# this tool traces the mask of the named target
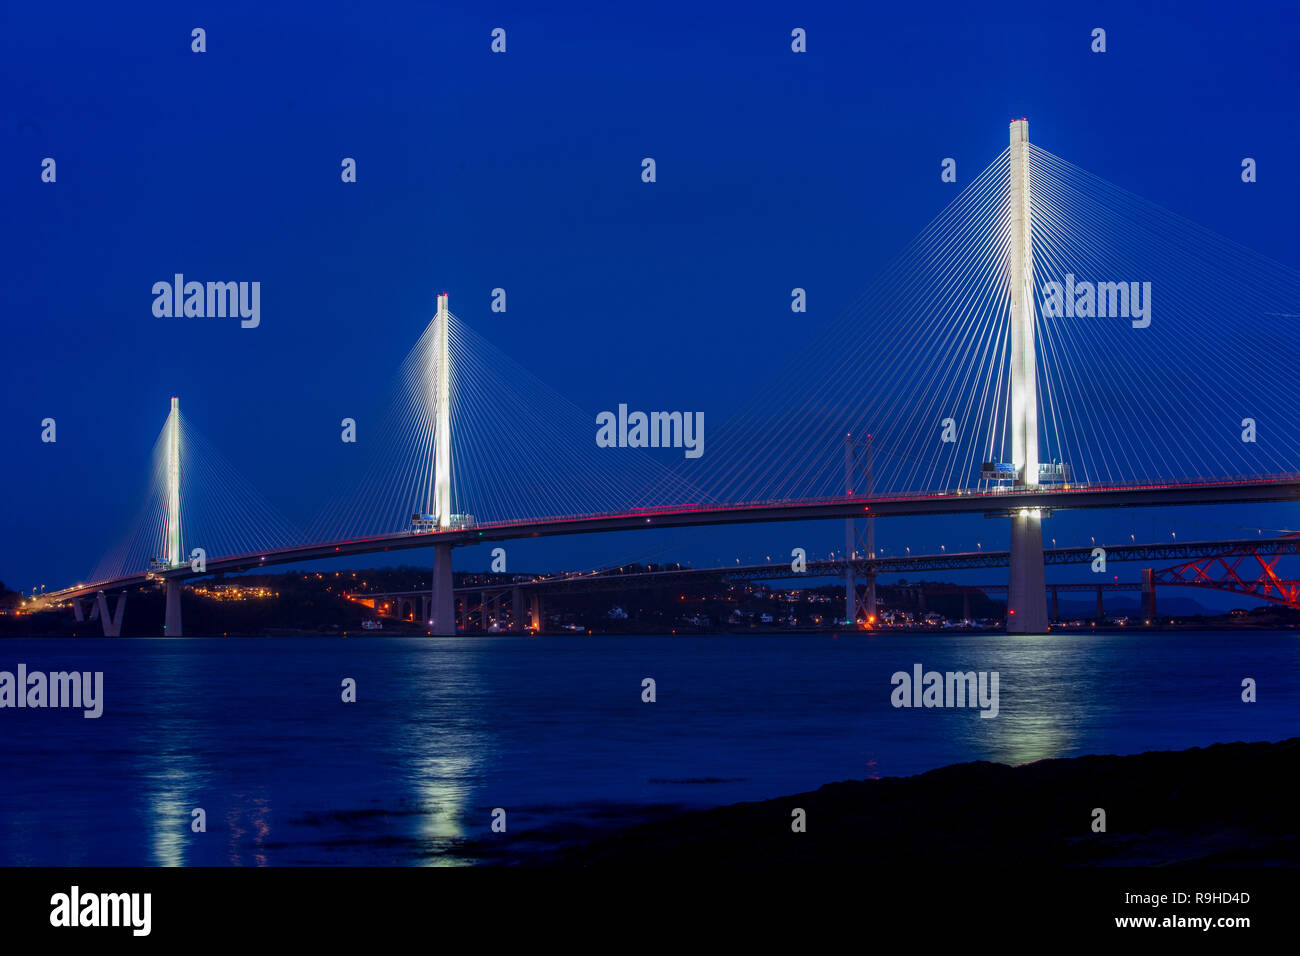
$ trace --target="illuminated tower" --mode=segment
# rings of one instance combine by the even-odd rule
[[[167,549],[165,561],[170,568],[182,567],[180,492],[179,398],[172,396],[166,436],[168,511],[167,518],[166,537]],[[180,602],[182,585],[179,580],[165,579],[163,583],[165,594],[164,636],[182,637],[181,607]]]
[[[1010,388],[1012,444],[1012,462],[1016,469],[1016,488],[1034,488],[1039,482],[1037,417],[1038,411],[1035,330],[1034,281],[1027,119],[1020,119],[1010,123],[1010,167],[1009,214],[1010,236],[1008,267],[1010,302],[1011,380]],[[1014,633],[1046,633],[1048,627],[1041,531],[1041,512],[1036,509],[1018,509],[1012,518],[1007,630]]]
[[[444,293],[438,296],[434,338],[435,360],[434,375],[437,389],[435,402],[436,418],[435,430],[436,442],[433,512],[437,518],[439,528],[449,528],[452,522],[451,505],[451,453],[450,408],[451,396],[448,295]]]
[[[450,422],[451,386],[448,296],[445,292],[437,297],[434,344],[435,412],[436,416],[433,509],[439,530],[452,528],[451,497],[451,441]],[[452,547],[448,544],[435,545],[429,626],[432,634],[442,636],[454,635],[456,625],[452,570]]]
[[[166,439],[168,511],[166,533],[166,561],[172,568],[181,564],[180,492],[179,415],[179,397],[172,397],[170,411],[167,421],[167,435]]]

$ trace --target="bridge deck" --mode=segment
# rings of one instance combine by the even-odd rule
[[[150,574],[146,572],[46,593],[35,602],[38,607],[108,591],[140,586],[155,578],[181,580],[223,572],[246,571],[261,567],[355,555],[433,547],[437,545],[464,546],[483,542],[577,534],[716,525],[847,518],[1011,512],[1021,509],[1062,509],[1146,507],[1300,500],[1300,473],[1184,482],[1047,487],[977,491],[962,490],[894,495],[729,504],[676,505],[634,509],[618,513],[575,515],[485,523],[468,528],[416,534],[407,531],[350,540],[296,546],[275,551],[209,558],[203,572],[192,571],[189,566]]]

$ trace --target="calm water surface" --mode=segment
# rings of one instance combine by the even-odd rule
[[[475,841],[493,841],[506,855],[573,836],[578,828],[637,822],[655,807],[702,807],[806,791],[835,780],[909,774],[975,758],[1016,764],[1050,757],[1182,748],[1236,740],[1278,740],[1300,732],[1300,635],[1282,633],[1126,636],[636,637],[91,640],[0,640],[0,669],[104,671],[104,715],[89,721],[78,711],[0,709],[0,864],[153,865],[427,864],[473,862]],[[893,709],[890,675],[920,662],[928,670],[998,670],[1001,714],[982,720],[977,710]],[[1243,677],[1259,681],[1259,703],[1240,702]],[[491,813],[506,809],[508,834],[491,833]],[[191,810],[206,810],[207,833],[191,833]],[[341,702],[341,681],[356,679],[358,702]],[[657,703],[640,701],[644,677],[657,681]]]

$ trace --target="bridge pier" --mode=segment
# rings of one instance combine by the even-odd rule
[[[164,637],[179,637],[183,636],[181,608],[181,599],[182,585],[180,581],[169,579],[164,581],[165,603]]]
[[[865,593],[859,594],[855,570],[851,562],[846,565],[845,580],[846,604],[845,625],[851,627],[857,626],[860,615],[866,624],[873,625],[876,614],[877,598],[876,573],[867,571],[863,576]]]
[[[1157,618],[1156,587],[1153,569],[1142,569],[1142,609],[1145,618],[1154,624]]]
[[[851,552],[847,552],[845,564],[845,595],[846,603],[844,623],[848,628],[856,626],[858,611],[855,569],[851,557]],[[847,519],[846,523],[847,533],[851,540],[853,523],[852,519]]]
[[[523,627],[523,604],[522,589],[516,587],[511,590],[510,604],[511,614],[511,630],[521,630]]]
[[[1008,633],[1043,634],[1048,630],[1047,604],[1040,517],[1025,508],[1012,519],[1011,543],[1009,557],[1010,571],[1006,628]]]
[[[1096,620],[1099,624],[1103,622],[1105,618],[1104,609],[1104,585],[1098,585],[1096,589]]]
[[[101,590],[96,596],[96,611],[102,623],[104,635],[106,637],[119,637],[123,620],[127,594],[124,592],[119,595],[114,612],[110,618],[106,594]]]
[[[868,562],[874,562],[876,557],[874,531],[874,518],[869,517],[863,520],[861,533],[858,518],[850,517],[845,520],[845,626],[857,627],[860,609],[868,625],[874,624],[876,612],[876,575],[874,570],[865,571],[866,597],[860,601],[858,592],[856,569],[853,562],[860,548]],[[855,441],[851,435],[845,436],[845,478],[846,496],[854,497],[859,472],[862,479],[862,494],[871,495],[874,489],[872,442],[869,433],[864,441]]]
[[[529,596],[531,625],[537,634],[541,634],[543,630],[542,601],[540,592],[535,591]]]
[[[439,636],[454,636],[456,627],[455,614],[455,601],[452,576],[452,549],[450,545],[436,545],[434,551],[434,561],[430,599],[431,613],[429,618],[432,634]]]
[[[1051,587],[1051,621],[1054,623],[1060,623],[1059,600],[1059,587]]]

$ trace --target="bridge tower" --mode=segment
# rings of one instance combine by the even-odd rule
[[[1012,462],[1016,469],[1016,487],[1037,487],[1039,479],[1033,249],[1028,156],[1028,124],[1025,118],[1010,123],[1009,255],[1011,368],[1010,398],[1011,402]],[[1041,529],[1041,512],[1036,509],[1019,509],[1012,518],[1007,628],[1009,633],[1047,633],[1048,625]]]
[[[865,573],[865,595],[859,595],[854,560],[875,561],[874,517],[863,519],[849,518],[845,519],[845,573],[844,577],[846,601],[845,625],[856,628],[860,609],[867,625],[874,625],[876,612],[876,573],[872,565]],[[851,435],[845,437],[845,478],[846,496],[853,497],[857,494],[870,496],[874,489],[871,435],[867,434],[865,441],[855,441]],[[860,476],[862,486],[856,490]]]
[[[435,401],[436,417],[435,430],[436,440],[433,512],[438,518],[438,528],[445,529],[451,526],[451,503],[450,364],[448,295],[442,292],[437,298],[437,307],[434,336],[436,393]]]
[[[166,427],[167,489],[166,563],[169,568],[182,566],[180,491],[180,436],[179,399],[173,395]],[[163,584],[165,596],[164,636],[178,637],[183,636],[180,601],[182,585],[179,580],[165,579]]]
[[[451,385],[448,294],[438,294],[435,320],[433,376],[435,380],[435,438],[436,442],[432,510],[440,530],[452,527],[451,498],[451,440],[450,423]],[[429,626],[433,634],[441,636],[454,636],[456,627],[452,572],[451,545],[435,545]]]
[[[166,435],[168,512],[166,534],[168,564],[174,568],[181,563],[180,490],[179,413],[179,398],[172,396]]]

